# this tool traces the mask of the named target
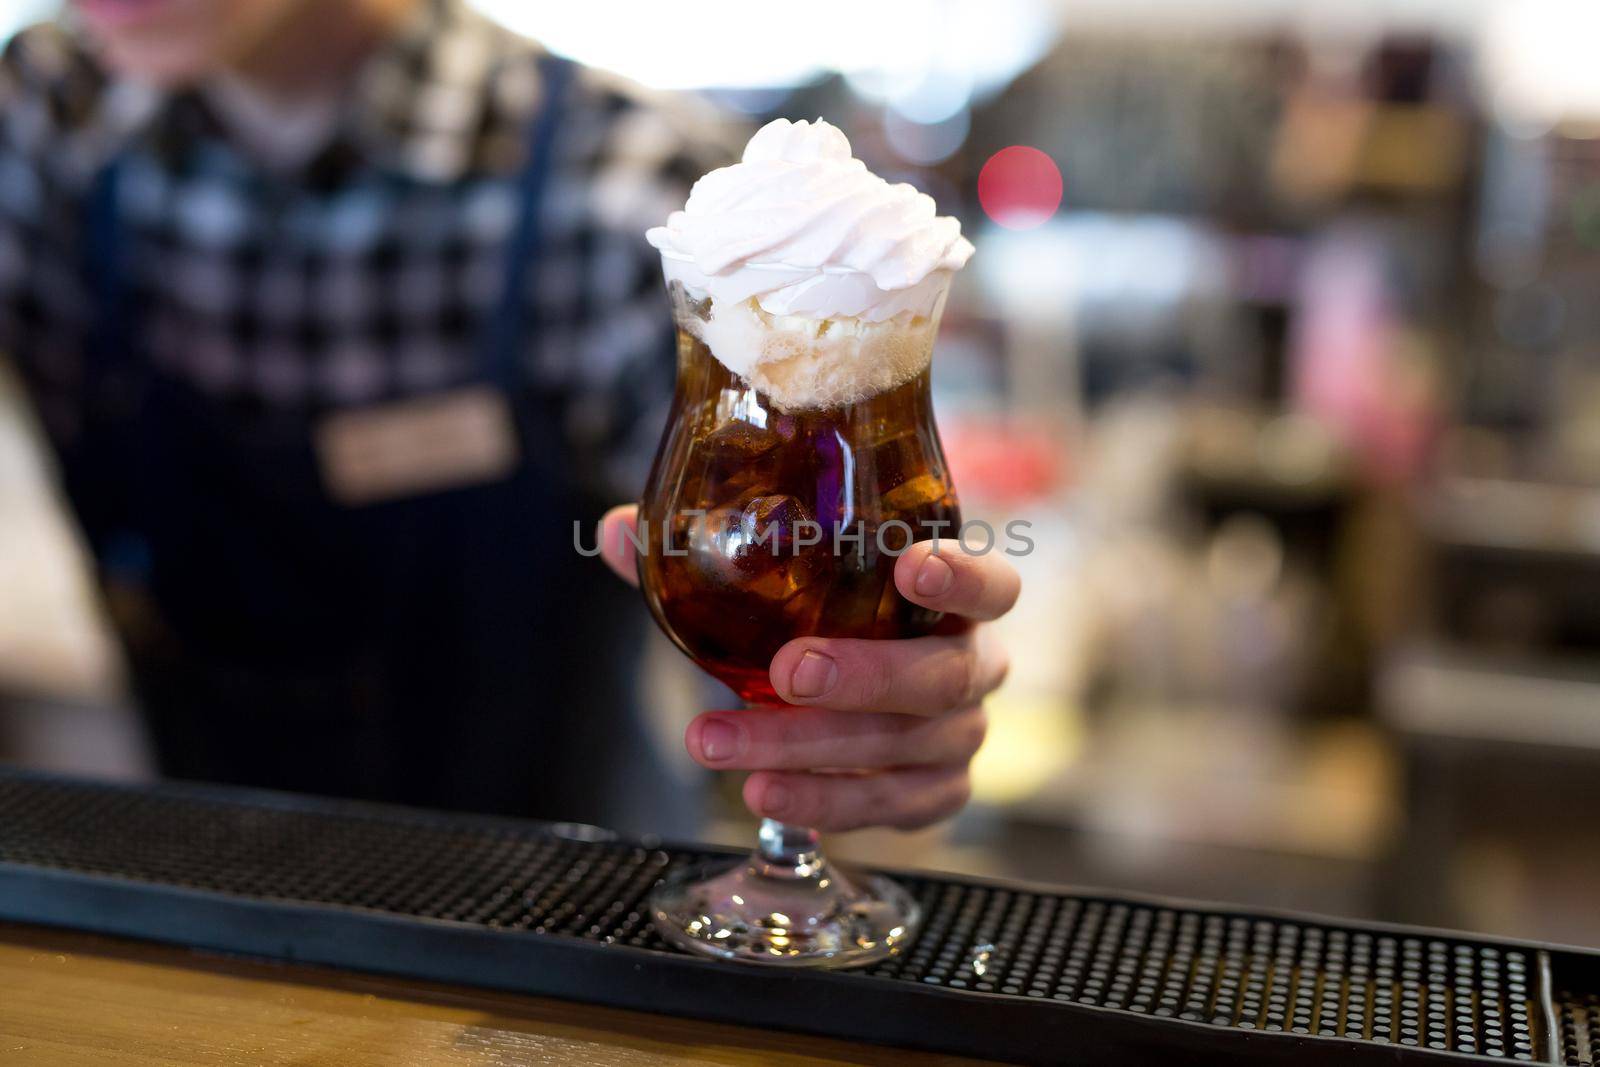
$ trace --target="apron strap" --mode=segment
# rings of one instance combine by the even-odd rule
[[[478,361],[483,378],[514,396],[526,379],[520,356],[526,349],[526,341],[538,328],[536,302],[529,298],[529,279],[543,248],[542,207],[553,164],[553,153],[568,91],[574,76],[573,62],[547,53],[539,59],[543,74],[544,98],[527,138],[527,160],[518,179],[519,215],[507,249],[500,296],[486,328]]]
[[[127,325],[126,268],[119,200],[123,163],[119,153],[113,156],[98,173],[91,187],[84,220],[84,269],[94,307],[88,356],[96,365],[93,370],[104,372],[106,361],[127,342],[123,327]]]
[[[148,577],[150,562],[148,545],[136,531],[135,515],[139,473],[134,451],[122,430],[137,421],[145,396],[144,364],[131,353],[137,324],[130,299],[128,251],[120,211],[120,192],[125,163],[119,152],[102,167],[90,187],[82,218],[82,272],[92,304],[84,361],[83,423],[76,441],[64,446],[64,469],[70,497],[101,573],[108,579],[140,583]]]

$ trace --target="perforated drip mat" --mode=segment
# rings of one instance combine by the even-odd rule
[[[1597,986],[1591,985],[1585,992],[1558,988],[1554,996],[1559,1033],[1558,1037],[1560,1062],[1588,1067],[1600,1063],[1600,994],[1594,991]]]
[[[1600,955],[1586,951],[1397,927],[919,874],[902,876],[927,910],[924,928],[903,955],[861,972],[798,972],[689,957],[658,940],[642,907],[643,896],[661,876],[723,852],[649,846],[575,828],[193,786],[125,787],[0,771],[0,918],[67,926],[230,951],[1019,1062],[1094,1064],[1199,1063],[1417,1063],[1526,1061],[1590,1065],[1600,1056]]]

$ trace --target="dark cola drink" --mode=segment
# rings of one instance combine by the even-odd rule
[[[685,653],[751,703],[779,703],[769,680],[770,659],[788,640],[805,635],[883,639],[927,635],[941,617],[900,597],[892,578],[895,561],[910,542],[946,538],[953,549],[961,519],[930,407],[929,360],[938,313],[879,323],[792,323],[756,313],[735,340],[748,344],[753,331],[769,357],[749,376],[737,374],[716,357],[704,339],[710,303],[672,286],[678,329],[678,379],[670,424],[658,453],[641,507],[640,581],[656,620]]]

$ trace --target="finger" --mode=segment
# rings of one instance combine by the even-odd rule
[[[790,641],[774,656],[769,673],[774,688],[786,702],[845,711],[890,712],[926,716],[940,715],[977,704],[1002,683],[1009,665],[1005,650],[981,627],[962,635],[887,641],[806,637]]]
[[[691,723],[685,737],[687,750],[696,761],[709,768],[758,770],[873,769],[919,765],[966,765],[979,750],[987,729],[983,708],[975,706],[939,718],[835,711],[816,708],[767,708],[702,714]]]
[[[1007,613],[1015,603],[1020,591],[1020,576],[1008,560],[994,552],[978,555],[965,551],[957,540],[943,539],[915,543],[897,560],[894,573],[896,587],[902,596],[922,606],[982,621],[993,620]]]
[[[796,772],[758,771],[747,779],[743,792],[746,804],[754,814],[824,831],[841,832],[874,825],[913,830],[953,816],[970,799],[970,783],[966,765],[953,767],[920,767],[858,775],[838,775]]]
[[[637,537],[637,517],[638,509],[636,505],[620,505],[609,510],[600,521],[600,548],[604,560],[617,575],[632,585],[638,585],[636,540],[629,540]]]

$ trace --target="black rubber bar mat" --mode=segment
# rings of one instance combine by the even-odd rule
[[[596,830],[199,786],[117,786],[0,770],[0,918],[83,929],[205,948],[1002,1060],[1060,1064],[1427,1064],[1519,1061],[1589,1065],[1600,1051],[1600,953],[1470,935],[922,873],[898,875],[922,901],[927,917],[918,938],[900,956],[860,972],[793,971],[693,958],[663,945],[650,928],[641,900],[658,878],[721,852],[621,840]]]

